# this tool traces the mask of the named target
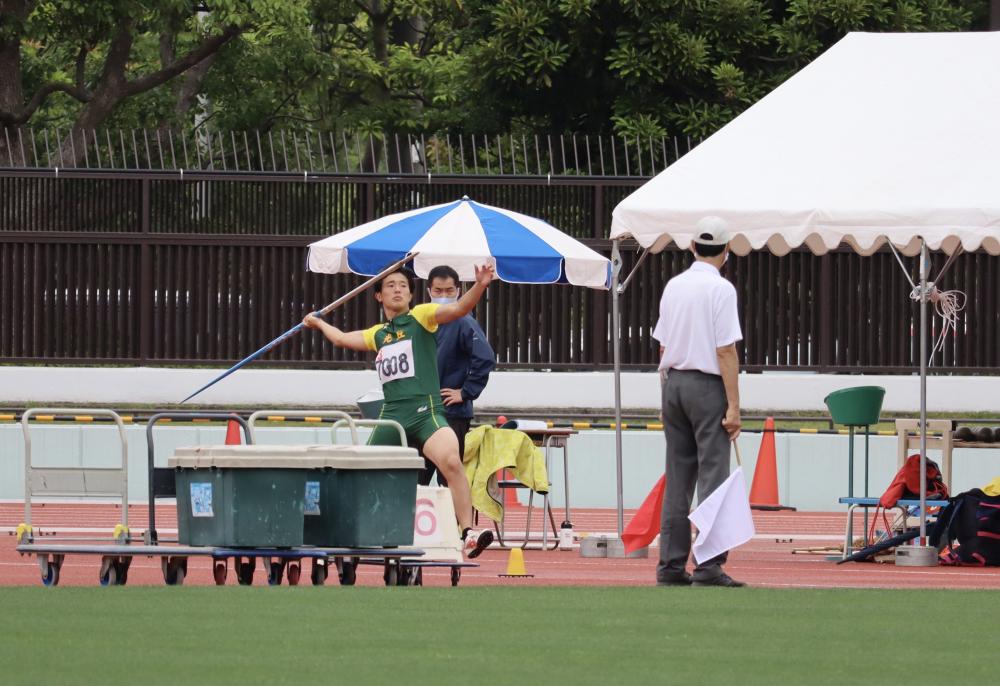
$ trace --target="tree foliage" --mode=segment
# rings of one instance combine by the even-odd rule
[[[83,131],[100,127],[189,127],[197,123],[232,129],[312,126],[329,130],[501,132],[505,131],[614,133],[640,137],[664,134],[709,135],[850,31],[955,31],[986,26],[988,0],[303,0],[0,0],[0,126],[58,126]]]

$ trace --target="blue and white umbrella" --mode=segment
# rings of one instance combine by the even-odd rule
[[[412,260],[414,272],[424,279],[435,266],[447,265],[455,269],[461,281],[474,281],[474,266],[492,263],[499,278],[507,282],[533,284],[564,283],[608,290],[611,280],[611,261],[544,221],[526,215],[477,203],[464,197],[458,201],[387,216],[311,244],[307,262],[310,271],[324,273],[353,273],[372,276],[368,281],[316,312],[322,316],[341,306],[403,263]],[[189,400],[298,333],[304,325],[297,324],[194,392],[181,402]]]
[[[324,239],[310,245],[307,264],[310,272],[376,274],[389,264],[413,253],[413,270],[424,279],[434,266],[447,265],[455,269],[463,281],[474,281],[474,266],[493,263],[499,279],[511,283],[539,284],[564,283],[600,289],[609,289],[611,277],[610,260],[542,220],[515,212],[478,203],[465,197],[457,201],[386,216]]]

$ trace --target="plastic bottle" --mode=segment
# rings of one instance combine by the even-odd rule
[[[564,551],[568,550],[572,550],[574,541],[574,534],[572,524],[565,520],[561,525],[559,533],[559,549]]]

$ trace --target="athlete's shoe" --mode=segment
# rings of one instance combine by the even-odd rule
[[[487,548],[491,545],[494,539],[494,535],[492,531],[488,530],[477,531],[469,528],[465,533],[463,548],[466,557],[470,559],[476,558]]]

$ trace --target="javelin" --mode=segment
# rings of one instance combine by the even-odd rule
[[[293,327],[239,362],[223,373],[181,401],[181,405],[244,366],[263,355],[304,328],[304,324],[300,322]],[[349,301],[368,288],[375,282],[381,279],[414,257],[417,253],[411,253],[385,268],[379,273],[338,299],[312,314],[322,317]]]

